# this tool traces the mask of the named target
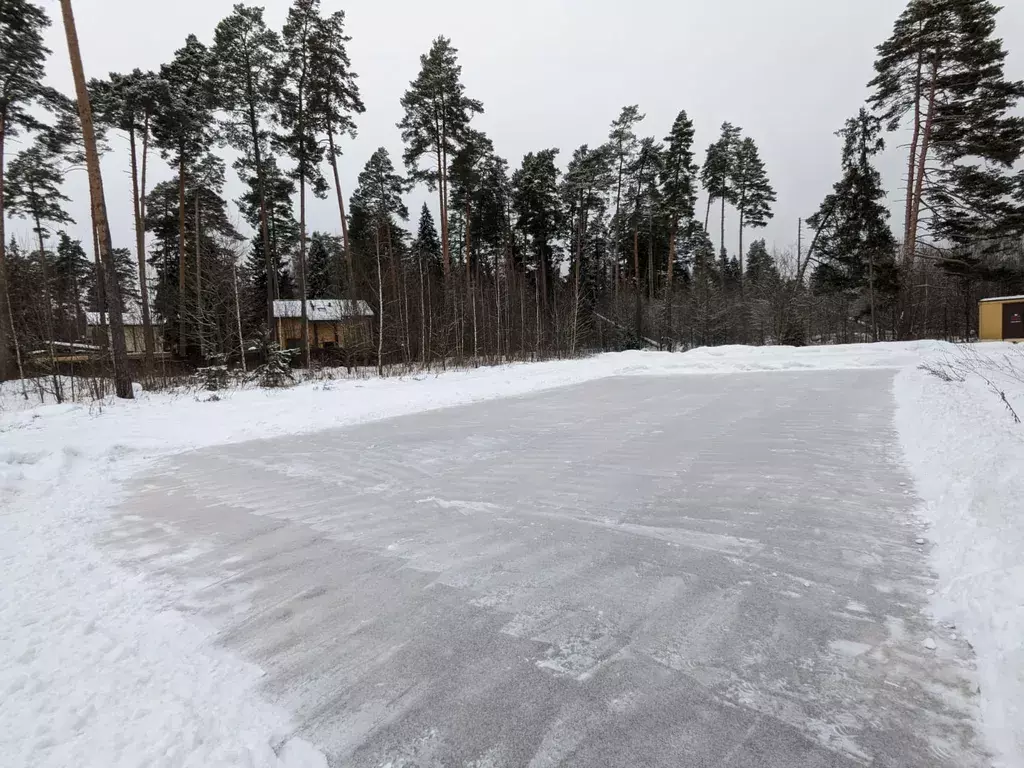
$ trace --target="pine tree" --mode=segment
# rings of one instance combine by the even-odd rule
[[[732,184],[736,208],[739,214],[739,243],[738,254],[741,277],[740,285],[742,291],[743,249],[743,237],[745,227],[764,228],[773,215],[770,205],[776,201],[776,194],[769,182],[764,164],[754,141],[750,138],[745,138],[737,145],[733,166]]]
[[[697,174],[699,169],[694,162],[693,146],[695,127],[684,109],[677,116],[669,134],[664,140],[667,146],[664,154],[661,181],[665,212],[669,219],[669,250],[667,264],[666,294],[667,300],[667,327],[669,337],[673,332],[673,320],[674,298],[673,290],[674,270],[677,254],[677,244],[680,222],[691,222],[695,215]]]
[[[613,278],[615,295],[617,298],[620,279],[619,271],[622,258],[625,221],[621,210],[625,192],[624,185],[627,179],[627,171],[633,164],[639,146],[639,142],[634,131],[635,125],[645,119],[645,115],[640,113],[637,105],[622,107],[619,117],[612,122],[607,145],[615,175],[615,198],[612,227],[613,235]]]
[[[408,183],[395,170],[387,150],[381,146],[370,158],[358,178],[358,187],[352,198],[353,215],[358,211],[365,215],[370,225],[376,268],[378,311],[378,346],[377,351],[378,373],[383,375],[383,354],[385,319],[385,302],[383,278],[383,258],[395,259],[394,219],[408,220],[409,212],[401,197],[408,189]]]
[[[226,116],[221,125],[224,137],[230,145],[242,153],[234,165],[241,177],[255,176],[257,222],[256,227],[264,260],[266,297],[265,303],[267,325],[274,334],[273,301],[277,296],[278,283],[275,279],[267,210],[267,183],[265,175],[271,132],[269,125],[274,104],[273,84],[279,61],[281,43],[278,34],[265,25],[262,8],[236,4],[231,14],[220,22],[216,28],[213,56],[217,69],[217,90],[219,106]]]
[[[284,133],[275,139],[296,164],[291,176],[299,183],[299,255],[297,269],[301,303],[302,351],[305,367],[310,367],[309,330],[308,325],[306,251],[307,242],[306,221],[306,191],[308,187],[318,199],[326,197],[327,184],[319,168],[323,158],[323,150],[317,139],[316,116],[311,109],[311,87],[313,71],[312,55],[315,35],[321,22],[319,0],[293,0],[282,35],[284,60],[275,78],[275,91],[279,121]]]
[[[213,113],[215,85],[212,78],[213,64],[210,52],[193,34],[187,38],[184,47],[176,51],[172,62],[161,67],[160,76],[168,83],[169,97],[167,108],[158,112],[154,125],[154,136],[163,156],[176,166],[178,181],[178,302],[185,302],[186,260],[186,191],[195,166],[205,155],[213,139],[214,117]],[[180,355],[184,356],[188,342],[185,324],[186,312],[179,310],[178,346]]]
[[[169,85],[154,73],[137,69],[127,75],[111,73],[109,81],[91,81],[90,88],[98,123],[123,131],[128,137],[133,197],[133,216],[136,232],[137,266],[140,289],[139,299],[144,329],[145,359],[147,367],[152,370],[155,352],[155,336],[152,323],[146,266],[145,233],[146,182],[151,126],[158,112],[166,108],[169,101]],[[142,146],[140,159],[138,148],[140,141]]]
[[[355,139],[356,131],[353,115],[366,112],[356,81],[357,75],[352,71],[346,45],[351,39],[345,32],[345,11],[337,11],[331,15],[319,20],[311,44],[310,110],[314,114],[318,131],[325,135],[327,140],[327,158],[331,167],[342,229],[343,248],[347,277],[347,290],[351,298],[356,298],[356,280],[349,240],[348,225],[337,160],[342,154],[340,139],[346,136]]]
[[[661,204],[659,181],[663,168],[663,148],[652,136],[641,140],[636,159],[630,169],[630,195],[632,199],[631,227],[633,238],[633,267],[635,283],[634,305],[635,309],[635,331],[638,343],[644,338],[642,306],[644,286],[641,269],[640,250],[641,233],[643,229],[647,248],[647,295],[653,298],[654,290],[654,218]]]
[[[472,115],[483,113],[482,103],[467,97],[461,79],[461,68],[457,60],[457,52],[448,38],[438,37],[427,54],[421,56],[421,70],[400,101],[406,114],[398,124],[406,147],[404,159],[410,180],[425,182],[430,190],[437,189],[441,222],[442,259],[446,286],[450,277],[449,200],[449,186],[450,163],[456,152],[463,145]],[[426,155],[433,155],[431,167],[421,167],[421,162]]]
[[[878,333],[876,302],[880,275],[887,278],[882,284],[892,291],[892,262],[896,244],[888,224],[889,212],[884,203],[885,195],[880,174],[872,164],[872,158],[884,149],[884,141],[881,137],[881,121],[862,108],[857,116],[850,119],[838,134],[843,139],[842,160],[843,176],[807,223],[817,232],[816,242],[819,264],[813,276],[815,284],[823,291],[852,295],[867,290],[873,335],[877,341]]]
[[[934,239],[964,244],[997,237],[1024,226],[1023,206],[1013,200],[1016,182],[1010,170],[1024,152],[1024,118],[1012,115],[1016,104],[1024,95],[1024,82],[1004,79],[1005,48],[994,35],[999,7],[988,0],[912,0],[896,22],[891,36],[878,47],[872,102],[891,131],[911,120],[912,135],[909,149],[903,258],[912,262],[920,234],[920,211],[925,207],[929,213],[928,227]]]
[[[725,121],[722,126],[720,139],[709,146],[701,173],[701,180],[708,197],[705,226],[708,230],[711,207],[716,199],[721,202],[721,236],[720,245],[723,265],[727,264],[727,252],[725,244],[725,203],[735,204],[736,199],[732,181],[734,177],[734,165],[736,157],[736,149],[740,139],[740,129]]]
[[[93,212],[94,232],[107,280],[106,288],[111,299],[109,317],[111,362],[116,396],[121,399],[134,399],[134,392],[127,360],[127,350],[117,282],[113,275],[113,262],[111,236],[99,156],[99,144],[94,124],[91,105],[71,0],[60,0],[62,18],[74,83]]]
[[[16,137],[22,132],[37,127],[38,123],[33,107],[45,100],[46,92],[43,83],[45,61],[50,52],[44,45],[43,34],[51,22],[42,8],[26,0],[3,0],[0,4],[0,380],[5,380],[9,371],[9,346],[13,331],[9,326],[10,310],[7,303],[8,290],[6,285],[5,182],[5,151],[8,138]]]

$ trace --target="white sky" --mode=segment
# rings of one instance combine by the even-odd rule
[[[475,0],[321,0],[324,13],[346,10],[352,57],[368,112],[358,119],[359,139],[346,145],[342,164],[344,193],[351,194],[358,173],[374,149],[384,145],[401,168],[400,97],[419,70],[419,58],[438,34],[448,35],[459,50],[467,93],[484,102],[485,114],[476,120],[514,169],[527,151],[559,146],[564,163],[580,143],[600,144],[622,105],[638,103],[647,116],[637,133],[665,137],[678,110],[685,108],[696,123],[698,162],[724,120],[735,123],[757,141],[778,196],[774,220],[764,234],[770,244],[784,250],[795,243],[798,218],[811,215],[838,176],[839,144],[833,133],[866,99],[876,45],[886,38],[905,0],[613,0],[518,0],[512,4]],[[209,45],[216,23],[230,12],[233,0],[74,0],[87,77],[103,77],[110,71],[159,68],[192,32]],[[126,156],[121,149],[104,158],[104,177],[115,245],[134,247]],[[1024,2],[1009,0],[999,19],[998,33],[1009,45],[1008,77],[1024,77]],[[50,83],[70,94],[73,90],[57,0],[39,0],[54,21],[47,40],[54,52],[48,68]],[[84,172],[68,178],[75,236],[89,244],[88,203]],[[894,135],[882,164],[899,230],[900,136]],[[330,199],[310,204],[309,228],[338,232],[337,205]],[[265,0],[267,23],[281,28],[289,0]],[[151,185],[171,175],[159,158],[152,164]],[[421,189],[408,196],[413,218],[428,193]],[[241,188],[230,169],[226,197],[237,198]],[[22,222],[13,222],[16,235],[28,234]],[[735,251],[735,235],[730,232],[726,243]],[[762,234],[750,231],[746,243]]]

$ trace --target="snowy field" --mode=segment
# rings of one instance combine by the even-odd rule
[[[332,731],[302,708],[317,692],[317,679],[281,682],[281,652],[256,651],[241,629],[260,593],[220,591],[219,614],[202,600],[224,537],[253,522],[238,512],[267,501],[272,491],[247,479],[229,457],[252,456],[250,439],[279,439],[249,465],[255,479],[273,469],[290,475],[295,495],[312,483],[301,446],[320,456],[331,450],[325,430],[348,427],[358,452],[337,436],[339,461],[351,463],[390,433],[370,422],[461,405],[476,407],[418,417],[408,427],[436,437],[452,421],[507,415],[512,428],[551,398],[569,398],[574,424],[596,428],[627,399],[631,381],[651,396],[633,405],[647,431],[632,437],[640,447],[657,433],[669,377],[679,377],[674,430],[653,440],[670,500],[680,494],[672,451],[699,459],[717,446],[686,434],[689,388],[711,399],[718,390],[734,392],[703,412],[728,418],[734,409],[768,435],[775,406],[830,399],[832,411],[809,410],[797,420],[801,440],[820,431],[848,441],[850,476],[838,462],[825,485],[876,478],[894,512],[879,545],[895,568],[893,598],[885,598],[884,564],[861,565],[877,576],[879,605],[914,629],[904,637],[888,626],[899,675],[920,668],[932,686],[926,693],[957,714],[930,706],[935,718],[903,723],[901,728],[937,733],[920,765],[981,765],[967,730],[977,708],[984,745],[998,767],[1024,766],[1024,510],[1019,498],[1024,460],[1010,407],[1024,415],[1024,385],[1002,361],[1019,359],[1009,345],[982,346],[963,372],[955,347],[937,343],[794,349],[728,347],[681,354],[637,353],[410,378],[308,384],[288,391],[236,391],[213,403],[192,395],[145,395],[130,403],[25,407],[9,383],[0,393],[0,560],[3,570],[0,615],[0,753],[14,766],[322,766],[340,754],[361,755],[375,765],[431,765],[442,737],[423,726],[397,753],[345,750],[345,739],[382,730],[389,713],[374,709],[376,698],[352,710],[345,734]],[[874,755],[898,748],[863,723],[870,718],[868,701],[807,672],[829,698],[856,703],[846,719],[836,716],[808,717],[807,702],[785,705],[763,688],[766,649],[736,647],[739,660],[753,658],[724,698],[796,729],[843,765],[864,765]],[[750,531],[692,528],[681,542],[661,528],[589,509],[583,522],[609,541],[659,529],[652,541],[719,558],[722,579],[740,578],[723,563],[753,562],[774,535],[752,519]],[[611,650],[616,636],[600,616],[587,626],[545,638],[542,630],[523,624],[520,639],[549,645],[536,667],[553,680],[588,681],[607,654],[638,653],[641,644]],[[196,482],[232,477],[239,510],[222,487],[219,502],[236,527],[199,537],[162,512],[141,513],[142,498],[170,499],[175,465]],[[444,561],[452,551],[377,528],[364,538],[332,517],[302,522],[336,540],[410,561],[409,571],[454,574],[473,571],[469,559]],[[913,710],[913,697],[871,667],[884,643],[868,633],[833,647],[841,676],[860,692],[893,683],[891,714]],[[758,488],[759,469],[731,451],[701,477],[717,495],[758,497],[778,486]],[[497,513],[477,500],[440,492],[422,497],[423,516],[473,518]],[[711,691],[724,682],[707,677],[717,665],[708,657],[673,658],[665,646],[642,648],[667,669],[679,668]],[[824,618],[838,575],[773,591],[807,595],[810,615]],[[605,488],[610,495],[586,503],[646,504],[645,492]],[[477,607],[503,612],[509,597],[489,581]],[[579,724],[569,717],[547,734],[563,747]],[[917,367],[949,361],[955,370],[947,382]],[[892,429],[892,447],[881,433],[874,460],[865,459],[872,434]],[[623,722],[631,721],[628,695],[610,704]],[[736,749],[735,765],[775,765]],[[595,391],[591,413],[570,393]],[[516,764],[482,751],[477,765]],[[874,610],[866,601],[849,600],[845,614]],[[590,478],[595,488],[618,469],[608,465]],[[844,509],[844,523],[863,535],[854,509]],[[390,474],[417,485],[393,456]],[[216,562],[229,577],[238,567],[227,554]],[[745,400],[744,386],[762,387],[770,394]],[[279,513],[302,512],[281,496]],[[520,598],[538,585],[508,587]],[[857,616],[844,615],[836,626],[856,626]],[[651,567],[646,556],[620,568]],[[715,373],[688,387],[686,376]],[[409,472],[415,470],[415,443],[409,445]],[[338,488],[335,506],[345,504],[345,488]],[[756,718],[747,739],[758,743]],[[788,446],[763,444],[785,456]],[[494,448],[481,438],[479,456]],[[416,689],[416,679],[391,681]],[[624,620],[607,608],[608,623]]]

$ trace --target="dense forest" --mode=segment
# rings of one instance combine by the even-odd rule
[[[801,242],[793,252],[772,252],[756,234],[773,218],[774,186],[754,138],[727,121],[710,147],[695,147],[695,128],[685,109],[656,136],[637,135],[643,107],[629,104],[611,116],[605,144],[537,149],[511,164],[473,124],[485,105],[464,88],[457,49],[446,36],[435,39],[401,98],[403,157],[394,158],[382,147],[369,158],[353,190],[343,190],[337,165],[364,112],[344,12],[324,14],[318,0],[294,0],[282,30],[267,26],[262,8],[238,4],[211,32],[190,36],[158,71],[131,70],[87,82],[102,152],[105,134],[126,136],[135,230],[133,241],[117,242],[104,260],[99,234],[85,244],[69,237],[64,175],[85,161],[80,101],[45,86],[47,13],[29,0],[0,0],[0,380],[55,365],[56,352],[85,338],[85,312],[107,313],[115,304],[145,326],[144,369],[151,372],[158,353],[199,364],[211,359],[240,360],[244,350],[274,348],[274,299],[354,298],[366,301],[375,314],[362,341],[339,353],[375,364],[443,365],[551,357],[638,346],[672,349],[723,343],[827,343],[932,337],[969,340],[975,331],[978,297],[1024,291],[1024,173],[1016,167],[1024,151],[1024,119],[1018,115],[1024,84],[1004,76],[1005,47],[997,34],[998,7],[987,0],[912,0],[878,49],[868,104],[851,103],[850,118],[837,132],[834,187],[799,226]],[[906,175],[897,189],[886,189],[874,162],[889,139],[906,154]],[[311,197],[337,200],[335,231],[308,231],[306,211]],[[437,202],[410,213],[404,200],[414,185],[425,185]],[[4,235],[4,221],[24,218],[34,236],[22,242]],[[236,174],[246,191],[234,202],[223,196],[228,173]],[[154,162],[170,166],[174,178],[148,186]],[[886,199],[906,201],[903,222],[891,221]],[[235,202],[250,230],[238,232],[229,205]],[[726,213],[739,219],[738,236],[726,237]],[[312,362],[307,338],[299,361]],[[151,326],[163,324],[161,349]]]

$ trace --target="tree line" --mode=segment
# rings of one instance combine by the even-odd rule
[[[192,34],[159,70],[116,73],[88,83],[87,94],[100,132],[125,136],[136,239],[101,257],[100,231],[85,245],[69,237],[64,177],[85,162],[80,103],[44,86],[46,12],[28,0],[0,0],[0,378],[13,376],[12,352],[49,350],[83,336],[83,313],[137,308],[144,328],[146,370],[159,352],[153,322],[162,321],[166,347],[183,360],[242,355],[252,342],[276,343],[273,301],[279,298],[354,298],[368,301],[375,315],[364,342],[348,352],[374,362],[427,365],[536,358],[634,346],[672,348],[721,343],[819,343],[923,337],[970,338],[977,298],[985,294],[1023,291],[1024,174],[1014,167],[1024,153],[1024,119],[1014,115],[1024,84],[1004,76],[1005,46],[995,33],[999,8],[986,0],[911,0],[878,50],[870,99],[839,129],[838,179],[819,207],[798,225],[796,250],[776,253],[749,233],[768,226],[777,199],[756,139],[728,121],[702,154],[695,145],[695,126],[685,110],[653,137],[637,134],[645,114],[629,104],[610,122],[606,142],[562,155],[559,148],[538,148],[512,166],[473,123],[485,105],[465,92],[457,50],[445,36],[435,39],[401,100],[404,153],[398,164],[383,147],[372,154],[347,197],[337,165],[365,109],[348,49],[345,12],[323,13],[318,0],[294,0],[282,30],[268,27],[261,7],[238,4],[205,41]],[[874,163],[889,134],[909,135],[905,184],[890,193]],[[252,234],[237,231],[224,192],[228,170],[221,149],[230,147],[243,192],[235,202]],[[339,224],[334,232],[308,231],[309,197],[335,199]],[[436,194],[437,219],[425,204],[412,222],[404,198],[416,184]],[[28,220],[31,242],[5,241],[5,218]],[[886,202],[905,194],[904,229],[895,234]],[[148,185],[156,156],[174,172],[169,181]],[[302,303],[302,359],[311,364],[306,303]],[[739,220],[734,243],[727,240],[728,211]],[[20,149],[5,166],[3,150],[14,136]]]

